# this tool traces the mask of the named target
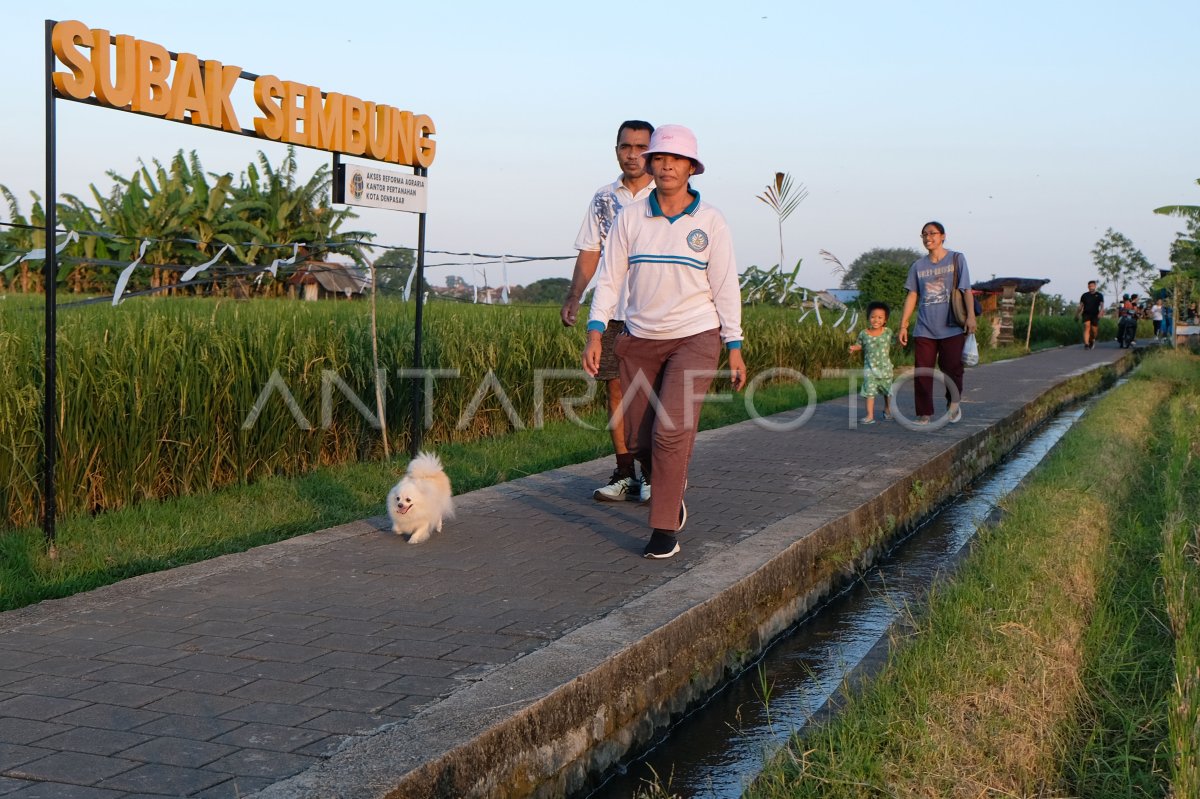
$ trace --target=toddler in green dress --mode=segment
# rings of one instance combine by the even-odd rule
[[[848,348],[853,353],[860,351],[864,352],[864,368],[862,385],[859,394],[866,398],[866,416],[860,420],[861,424],[875,424],[874,411],[875,395],[882,394],[884,398],[884,420],[891,420],[890,401],[894,376],[889,350],[895,334],[886,326],[890,310],[886,303],[873,302],[867,306],[867,328],[860,332],[856,343]]]

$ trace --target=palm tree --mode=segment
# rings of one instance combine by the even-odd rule
[[[778,220],[780,248],[780,256],[779,265],[781,269],[784,262],[784,254],[782,230],[782,224],[808,195],[808,189],[801,183],[798,188],[793,184],[791,176],[782,172],[777,172],[773,182],[767,185],[765,192],[757,197],[776,212]]]

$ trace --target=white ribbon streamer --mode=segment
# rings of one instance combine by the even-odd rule
[[[216,263],[225,252],[232,248],[227,244],[220,249],[212,259],[200,265],[191,267],[183,273],[180,279],[181,284],[191,281],[198,273],[207,269]]]
[[[406,303],[410,297],[411,290],[417,270],[417,265],[414,263],[410,271],[403,294],[403,299]]]
[[[270,272],[273,278],[277,276],[278,268],[281,266],[294,264],[298,256],[298,248],[305,245],[297,243],[293,244],[293,254],[291,258],[287,259],[276,259],[268,266],[266,271]]]
[[[473,252],[469,256],[469,263],[471,267],[473,295],[473,303],[478,304],[478,271],[475,262],[475,256]]]
[[[793,294],[797,275],[794,273],[787,277],[779,298],[779,304],[784,304],[788,297]]]
[[[142,260],[144,254],[150,243],[149,239],[142,241],[140,246],[137,259],[127,266],[120,274],[117,283],[114,293],[112,305],[115,307],[121,302],[121,297],[130,278],[134,270]]]
[[[46,248],[39,248],[31,250],[23,255],[19,256],[7,264],[0,266],[0,275],[9,268],[23,261],[42,260],[46,257]],[[56,254],[62,252],[71,242],[79,240],[79,234],[74,231],[68,231],[66,236],[61,244],[56,245],[55,250]]]

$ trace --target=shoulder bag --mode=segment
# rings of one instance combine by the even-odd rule
[[[953,252],[953,280],[950,291],[950,316],[949,320],[951,324],[960,327],[965,327],[968,318],[966,292],[965,290],[958,288],[959,278],[959,252]],[[982,314],[982,306],[976,298],[973,303],[976,317]]]

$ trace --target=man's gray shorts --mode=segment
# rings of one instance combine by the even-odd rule
[[[613,320],[608,323],[601,340],[602,344],[599,368],[596,376],[596,380],[607,381],[616,380],[620,377],[618,360],[615,353],[615,344],[617,337],[625,331],[625,323],[620,320]]]

